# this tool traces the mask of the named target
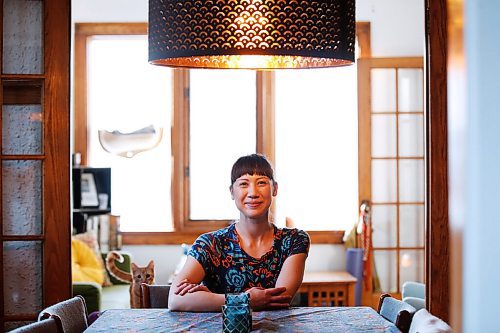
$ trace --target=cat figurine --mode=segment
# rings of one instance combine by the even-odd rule
[[[150,285],[154,284],[154,261],[152,260],[144,267],[140,267],[132,262],[131,265],[132,273],[126,272],[117,267],[115,263],[115,260],[121,263],[125,260],[119,252],[112,251],[107,254],[106,261],[106,266],[111,275],[120,281],[129,282],[130,284],[130,308],[141,308],[141,283],[145,283]]]

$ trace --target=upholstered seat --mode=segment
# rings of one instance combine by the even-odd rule
[[[402,301],[398,300],[394,298],[389,294],[383,294],[380,298],[378,310],[379,314],[383,316],[386,319],[393,323],[404,333],[408,332],[411,324],[412,318],[416,310],[414,307]]]
[[[55,304],[41,311],[38,318],[39,321],[55,316],[60,317],[64,333],[81,333],[88,327],[87,316],[87,311],[84,299],[83,297],[78,295],[72,298]]]
[[[417,310],[421,310],[419,309],[425,308],[425,284],[418,282],[408,281],[402,284],[402,300],[407,303],[413,306]]]
[[[150,285],[143,283],[141,286],[141,308],[168,308],[168,298],[170,289],[170,285]]]

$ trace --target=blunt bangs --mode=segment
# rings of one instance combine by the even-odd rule
[[[258,154],[252,154],[246,156],[240,157],[234,164],[232,168],[231,175],[231,185],[240,177],[247,174],[252,175],[257,175],[266,176],[274,182],[274,172],[272,167],[270,163],[264,155]]]

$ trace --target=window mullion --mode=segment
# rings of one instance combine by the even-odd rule
[[[189,166],[189,95],[189,71],[184,69],[175,69],[173,76],[173,109],[171,150],[174,157],[172,187],[172,205],[173,225],[175,231],[181,231],[185,229],[185,224],[189,217],[189,176],[186,171]]]
[[[257,104],[256,102],[257,110],[257,136],[256,141],[257,145],[256,149],[258,153],[265,154],[272,164],[275,164],[275,93],[275,79],[274,72],[270,71],[257,71],[256,74]]]

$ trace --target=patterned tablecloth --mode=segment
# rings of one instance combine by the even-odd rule
[[[299,307],[282,310],[253,312],[252,320],[253,332],[340,332],[344,333],[357,332],[400,332],[393,324],[383,318],[375,311],[368,307]],[[91,325],[85,332],[93,333],[104,332],[222,332],[222,319],[220,313],[209,313],[171,312],[166,309],[114,309],[105,311],[98,320]]]

